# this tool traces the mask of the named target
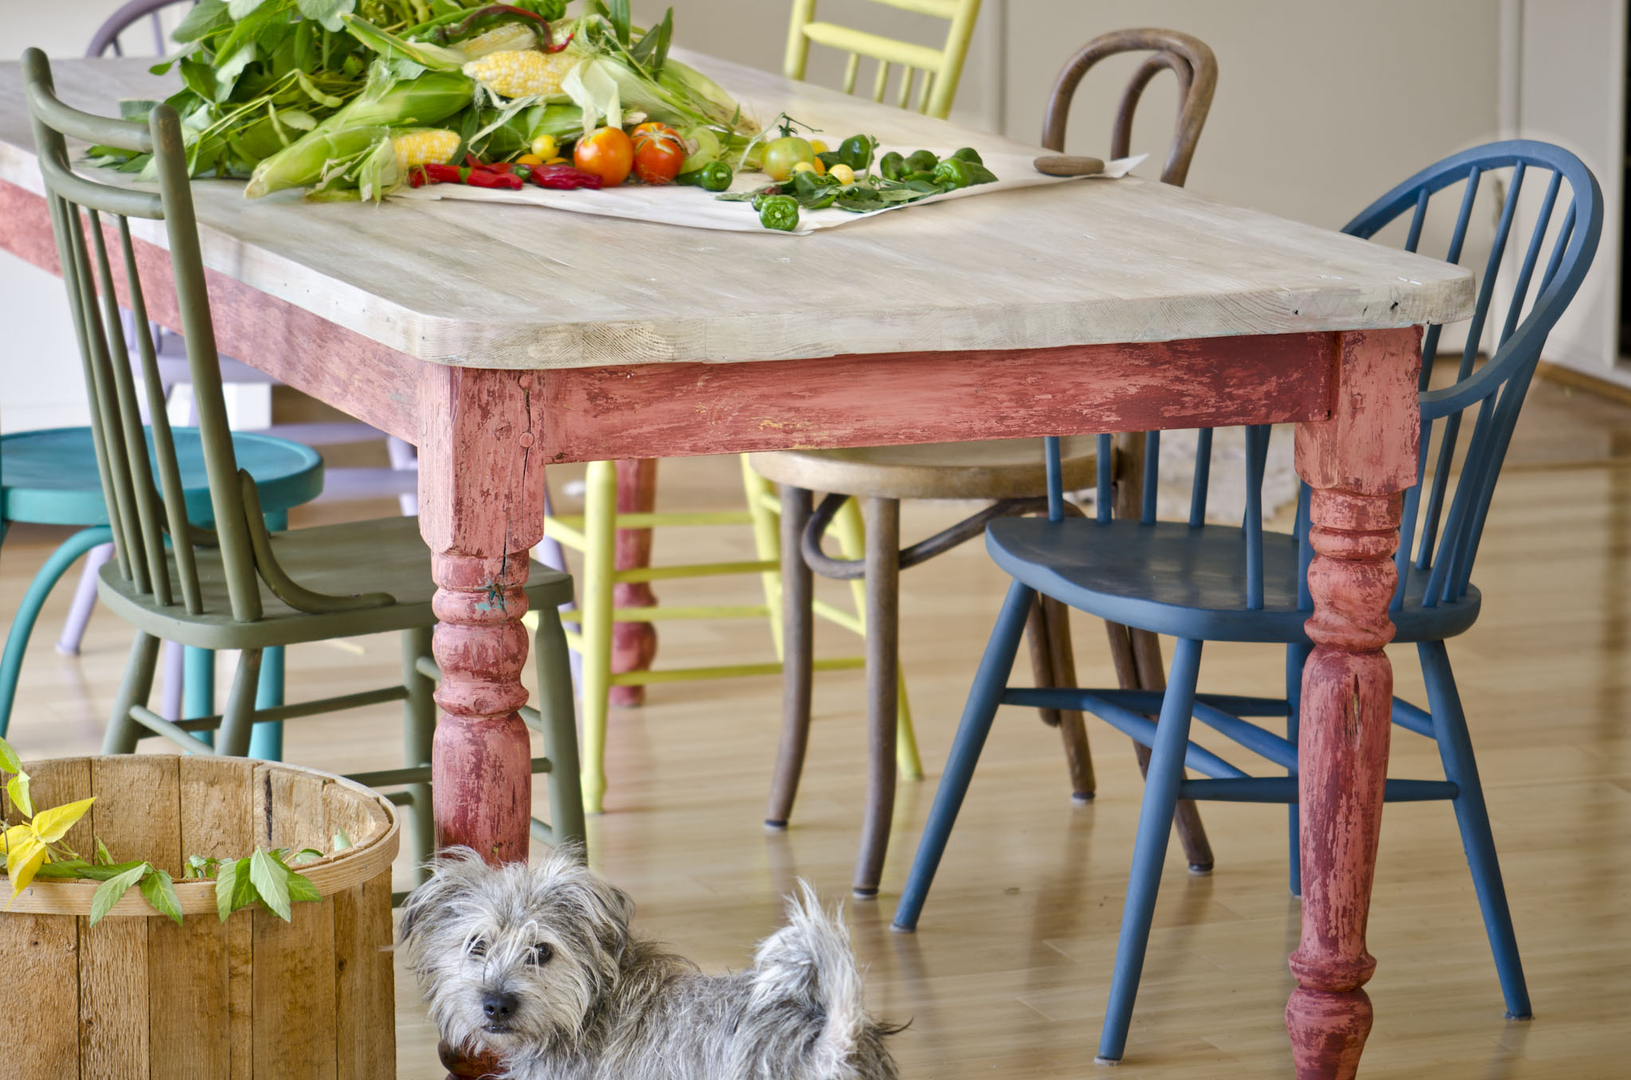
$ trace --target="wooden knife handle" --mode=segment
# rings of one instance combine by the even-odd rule
[[[1037,156],[1033,164],[1038,171],[1048,175],[1064,177],[1093,175],[1104,172],[1105,164],[1103,160],[1091,157],[1062,155]]]

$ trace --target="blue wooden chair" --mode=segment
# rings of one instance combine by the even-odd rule
[[[1063,516],[1056,439],[1045,440],[1050,476],[1050,516],[993,521],[987,531],[987,550],[1014,580],[981,663],[895,921],[896,929],[914,929],[998,706],[1081,708],[1152,748],[1099,1060],[1122,1059],[1176,801],[1185,798],[1289,804],[1293,892],[1297,894],[1297,726],[1301,667],[1313,648],[1303,626],[1312,608],[1308,588],[1308,488],[1304,487],[1293,535],[1264,532],[1260,494],[1269,428],[1248,429],[1248,506],[1242,528],[1204,524],[1211,433],[1202,431],[1188,523],[1156,522],[1148,494],[1140,520],[1109,520],[1108,453],[1101,452],[1097,520]],[[1545,339],[1580,285],[1597,247],[1604,208],[1596,180],[1574,154],[1544,143],[1510,140],[1459,153],[1411,177],[1351,221],[1344,231],[1367,239],[1408,214],[1407,250],[1417,250],[1430,201],[1450,189],[1462,189],[1446,259],[1459,261],[1476,197],[1504,176],[1507,192],[1455,379],[1430,390],[1440,327],[1427,328],[1421,382],[1421,467],[1405,501],[1398,557],[1399,586],[1391,607],[1397,642],[1416,643],[1427,688],[1428,709],[1395,698],[1393,723],[1438,742],[1445,780],[1387,780],[1386,799],[1452,801],[1510,1017],[1529,1017],[1530,1005],[1470,739],[1444,642],[1475,623],[1481,596],[1469,579],[1501,464]],[[1178,638],[1168,689],[1164,692],[1009,688],[1006,683],[1030,607],[1038,593],[1116,623]],[[1285,697],[1265,698],[1196,694],[1202,643],[1209,640],[1281,643],[1287,650]],[[1532,170],[1545,177],[1543,195],[1525,202],[1523,216],[1534,210],[1537,224],[1514,272],[1491,360],[1476,364],[1526,176]],[[1290,775],[1256,777],[1188,740],[1192,718]],[[1157,432],[1150,432],[1143,481],[1148,493],[1157,481]],[[1243,718],[1285,716],[1285,737]],[[1456,457],[1464,416],[1475,410],[1463,460]],[[1428,451],[1435,427],[1441,437],[1435,454]],[[1536,298],[1524,311],[1538,272]],[[1186,766],[1207,778],[1186,779]]]

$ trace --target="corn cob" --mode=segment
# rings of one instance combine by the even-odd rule
[[[553,96],[561,93],[561,84],[567,73],[581,61],[581,57],[567,52],[546,54],[533,50],[496,52],[463,65],[463,72],[505,98],[516,98],[536,95]]]
[[[456,48],[472,61],[496,52],[534,49],[538,43],[538,36],[530,27],[514,22],[500,25],[457,43]]]
[[[438,129],[425,129],[397,135],[391,139],[398,167],[404,171],[428,164],[444,164],[451,160],[462,140],[456,132]]]

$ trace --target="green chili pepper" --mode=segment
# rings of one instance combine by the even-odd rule
[[[829,169],[836,164],[846,165],[858,174],[864,172],[870,166],[878,141],[870,135],[855,135],[843,141],[837,149],[817,155],[823,164]]]
[[[892,151],[882,156],[879,162],[879,172],[886,180],[899,180],[905,171],[905,159],[900,153]]]
[[[676,179],[676,183],[702,187],[709,192],[722,192],[728,190],[733,178],[732,168],[723,160],[716,160],[696,170],[679,175]]]
[[[939,163],[935,168],[932,174],[933,181],[943,189],[949,191],[968,186],[973,181],[968,162],[956,157],[950,157]]]
[[[767,229],[792,232],[796,230],[799,224],[800,210],[798,202],[792,197],[782,195],[766,196],[758,202],[760,222]]]
[[[921,172],[927,172],[932,173],[939,161],[938,157],[930,151],[920,149],[906,158],[904,170],[906,173]]]
[[[955,151],[951,157],[975,164],[983,165],[983,160],[978,151],[971,147],[964,147]]]
[[[924,170],[920,171],[909,171],[904,173],[899,177],[899,181],[903,183],[922,182],[934,182],[934,174],[932,170]]]

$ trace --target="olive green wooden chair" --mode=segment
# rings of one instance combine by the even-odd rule
[[[186,753],[246,754],[254,725],[393,701],[404,704],[404,767],[352,775],[368,786],[399,788],[390,800],[410,807],[410,850],[421,865],[434,851],[429,766],[436,711],[432,696],[438,673],[431,653],[433,580],[416,519],[397,517],[272,534],[266,527],[253,477],[238,467],[228,423],[179,119],[166,104],[153,108],[146,124],[111,119],[74,110],[56,98],[47,57],[32,48],[23,57],[26,93],[90,402],[97,460],[118,555],[100,571],[99,594],[106,607],[137,629],[104,742],[105,753],[132,753],[142,737],[164,736]],[[556,608],[572,596],[569,576],[534,565],[525,592],[539,619],[535,646],[543,712],[523,709],[523,718],[542,734],[547,756],[533,760],[534,772],[550,772],[551,824],[533,821],[533,835],[546,843],[583,839],[584,828],[567,648]],[[210,530],[189,524],[173,429],[169,427],[144,297],[153,286],[139,275],[129,219],[163,221],[197,411],[214,525]],[[388,630],[402,633],[401,684],[277,707],[256,708],[255,694],[263,649]],[[161,639],[209,650],[240,651],[224,713],[176,722],[147,707]],[[112,184],[73,172],[66,137],[155,154],[158,190]],[[150,431],[141,423],[135,374],[120,327],[121,300],[134,316],[138,368],[151,419]],[[219,731],[213,751],[193,734]]]

